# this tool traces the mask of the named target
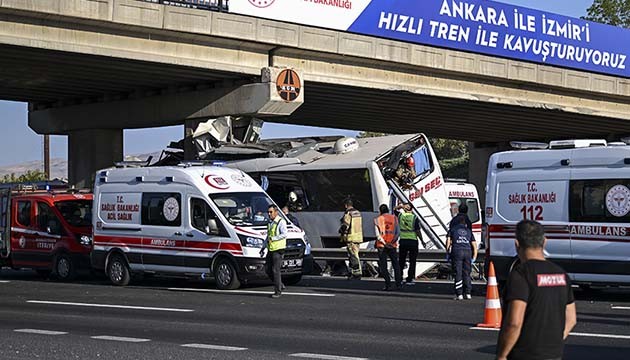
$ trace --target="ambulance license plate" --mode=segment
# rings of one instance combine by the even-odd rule
[[[288,260],[283,260],[283,262],[282,266],[291,268],[292,267],[301,267],[302,265],[302,259],[290,259]]]

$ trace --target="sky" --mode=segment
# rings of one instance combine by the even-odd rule
[[[5,127],[0,133],[0,166],[13,164],[42,159],[43,155],[43,141],[42,136],[36,134],[27,126],[27,103],[0,101],[0,121]],[[183,126],[178,126],[160,128],[125,130],[124,135],[124,151],[125,155],[149,153],[161,150],[172,141],[179,140],[183,137]],[[593,0],[501,0],[501,2],[552,12],[568,16],[579,17],[586,14],[586,9],[592,4]],[[266,123],[263,128],[263,138],[311,136],[318,135],[341,135],[352,136],[357,132],[321,128]],[[51,158],[67,158],[67,138],[63,136],[51,136]]]

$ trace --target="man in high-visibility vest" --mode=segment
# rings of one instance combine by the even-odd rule
[[[388,205],[382,204],[379,208],[380,215],[375,220],[375,232],[377,236],[376,245],[379,256],[379,269],[385,281],[385,286],[382,290],[387,291],[391,290],[391,281],[388,269],[387,258],[391,260],[394,269],[396,289],[401,289],[402,281],[402,276],[397,254],[398,242],[400,234],[400,229],[397,217],[389,213]]]
[[[274,294],[270,297],[275,298],[279,298],[284,287],[281,277],[281,269],[284,251],[286,248],[286,242],[288,233],[286,220],[285,220],[279,215],[279,211],[277,205],[270,205],[268,209],[268,214],[271,221],[268,225],[267,237],[264,245],[260,252],[261,257],[264,253],[265,246],[268,250],[265,265],[267,274],[274,284]]]
[[[404,269],[408,254],[409,258],[409,267],[406,281],[407,285],[413,285],[416,274],[416,267],[419,245],[418,240],[422,241],[422,234],[420,228],[419,220],[412,211],[412,205],[408,203],[396,208],[396,210],[402,209],[398,216],[400,231],[399,264],[401,271]]]
[[[345,243],[347,247],[348,256],[350,267],[350,274],[348,275],[348,279],[361,279],[362,273],[361,262],[359,256],[359,246],[363,241],[362,220],[362,216],[360,212],[354,208],[352,200],[348,198],[344,202],[345,209],[344,216],[340,219],[341,225],[339,231],[341,238],[341,242]]]

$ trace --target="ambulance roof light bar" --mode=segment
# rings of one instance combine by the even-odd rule
[[[551,141],[549,145],[549,149],[572,149],[576,148],[599,147],[606,147],[607,145],[606,140],[600,139],[582,139],[578,140],[563,140]]]
[[[512,141],[511,143],[510,141],[510,146],[515,149],[521,150],[536,149],[542,150],[548,148],[548,144],[547,143],[535,142],[526,142]]]

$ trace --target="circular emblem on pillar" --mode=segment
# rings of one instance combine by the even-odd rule
[[[607,192],[606,197],[606,206],[608,210],[613,216],[618,217],[622,217],[627,215],[630,211],[630,189],[623,185],[615,185]]]
[[[277,87],[277,91],[279,95],[284,101],[289,102],[294,101],[299,96],[301,89],[301,84],[300,79],[296,71],[290,69],[286,69],[281,71],[277,78],[276,83]]]
[[[273,4],[275,0],[249,0],[250,3],[255,6],[260,8],[264,8],[269,6]]]
[[[205,178],[205,182],[212,187],[219,190],[225,190],[229,188],[230,187],[228,182],[223,178],[219,176],[213,175],[207,175]]]

